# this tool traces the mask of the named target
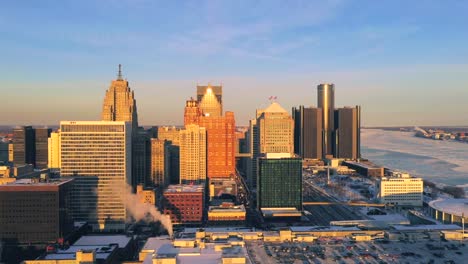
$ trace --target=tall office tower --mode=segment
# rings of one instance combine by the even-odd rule
[[[60,147],[60,132],[52,132],[49,137],[48,140],[48,168],[55,169],[59,169],[61,165],[60,160],[61,160]]]
[[[151,185],[155,186],[164,187],[170,184],[170,179],[169,175],[170,165],[170,148],[171,144],[170,141],[152,138],[151,141],[151,170],[150,168],[151,176]]]
[[[333,155],[333,146],[335,125],[334,122],[334,90],[335,92],[334,84],[321,84],[317,86],[318,96],[318,108],[322,108],[322,115],[323,113],[322,121],[323,125],[322,126],[322,134],[323,144],[322,143],[323,158],[327,155]]]
[[[180,180],[180,139],[179,141],[180,133],[180,129],[175,127],[158,127],[158,139],[162,140],[166,140],[172,143],[169,147],[169,157],[170,155],[169,164],[170,162],[169,168],[169,172],[170,184],[179,184]]]
[[[212,115],[202,115],[202,112],[197,101],[191,99],[186,102],[186,105],[184,115],[184,125],[196,124],[206,129],[207,135],[207,175],[210,179],[215,178],[227,178],[235,174],[235,118],[233,112],[226,112],[224,116],[220,115],[216,116]]]
[[[13,156],[11,161],[16,165],[31,164],[35,167],[35,133],[34,129],[30,126],[21,126],[23,127],[18,127],[13,130],[13,142],[12,140],[13,148]]]
[[[301,158],[287,153],[267,153],[258,158],[257,196],[257,206],[262,212],[265,217],[273,217],[278,215],[285,216],[299,217],[302,210],[302,162]]]
[[[112,81],[110,87],[106,92],[103,104],[102,119],[104,121],[124,121],[131,122],[133,134],[132,137],[132,163],[132,185],[135,189],[137,184],[143,183],[148,176],[148,171],[145,169],[148,168],[147,159],[145,155],[148,143],[146,136],[139,132],[138,125],[138,121],[136,101],[134,96],[134,92],[130,89],[128,81],[123,79],[121,70],[121,66],[119,63],[119,69],[117,79]],[[141,136],[144,138],[139,138]]]
[[[127,212],[124,202],[127,186],[131,184],[131,175],[132,153],[131,148],[132,126],[130,122],[116,121],[62,121],[60,125],[61,165],[61,176],[73,176],[75,180],[72,196],[71,210],[75,221],[86,221],[96,229],[101,231],[124,230],[127,217]]]
[[[36,128],[35,131],[35,145],[36,155],[35,153],[36,159],[36,168],[41,169],[46,169],[48,166],[48,139],[50,136],[52,130],[49,128]]]
[[[340,108],[335,111],[336,134],[335,155],[338,158],[352,159],[355,160],[360,158],[360,106],[356,106],[355,108],[349,107]]]
[[[270,106],[263,110],[257,111],[257,117],[259,153],[283,153],[294,154],[294,122],[289,113],[276,102],[273,102]]]
[[[222,116],[223,111],[222,100],[222,86],[211,86],[210,84],[206,86],[197,86],[197,101],[199,102],[199,106],[202,112],[205,116],[217,117]]]
[[[180,131],[180,184],[203,183],[206,179],[207,172],[206,147],[206,129],[193,124],[191,125],[187,125],[184,129]]]
[[[295,153],[302,157],[304,159],[322,159],[322,109],[313,107],[305,108],[303,105],[298,108],[293,108],[292,112],[295,125],[294,130],[294,145]]]

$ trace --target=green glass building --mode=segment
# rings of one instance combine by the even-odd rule
[[[299,211],[302,211],[302,160],[298,157],[282,157],[277,154],[270,158],[270,154],[265,157],[258,158],[257,190],[257,205],[259,209],[266,208],[295,208]]]

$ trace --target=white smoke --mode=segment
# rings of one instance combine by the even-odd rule
[[[172,223],[169,216],[163,214],[159,211],[155,205],[140,202],[140,200],[137,194],[132,193],[132,188],[127,185],[124,192],[119,192],[121,199],[128,211],[135,220],[138,221],[142,220],[148,223],[153,222],[159,221],[162,225],[167,231],[170,237],[172,237],[173,233]]]

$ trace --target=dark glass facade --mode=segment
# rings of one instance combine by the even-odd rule
[[[30,126],[22,126],[24,127],[15,128],[13,131],[13,163],[16,165],[31,164],[35,167],[35,134],[34,129]]]
[[[347,107],[340,108],[335,111],[335,124],[337,124],[335,134],[334,149],[335,157],[340,158],[350,159],[357,160],[360,156],[360,107],[358,106],[354,108]]]
[[[35,139],[36,161],[36,168],[41,169],[46,169],[48,166],[48,137],[49,139],[51,133],[51,129],[49,128],[36,128],[35,131]]]
[[[302,162],[301,158],[277,158],[273,159],[262,157],[258,159],[257,192],[257,204],[258,208],[277,208],[294,207],[299,210],[302,210]]]
[[[295,125],[294,130],[294,143],[295,153],[305,159],[322,159],[322,108],[314,108],[312,107],[306,108],[302,106],[298,108],[293,108],[292,113]]]

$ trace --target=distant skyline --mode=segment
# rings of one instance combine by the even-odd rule
[[[160,1],[147,0],[47,1],[6,1],[0,9],[0,95],[0,125],[58,125],[60,120],[100,120],[103,100],[111,81],[117,78],[118,63],[123,64],[123,74],[134,91],[140,125],[182,125],[185,100],[196,95],[196,84],[223,84],[223,111],[234,111],[237,125],[248,125],[248,120],[255,117],[255,110],[269,106],[268,96],[277,96],[277,101],[289,112],[294,105],[317,106],[317,84],[322,83],[335,83],[335,107],[362,105],[362,126],[451,125],[468,126],[468,35],[466,31],[468,24],[468,1],[353,1],[341,0],[319,1]]]

